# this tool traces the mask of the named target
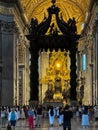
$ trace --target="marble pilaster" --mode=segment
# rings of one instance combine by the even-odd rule
[[[49,66],[49,53],[44,51],[43,51],[40,56],[40,72],[39,73],[41,74],[39,78],[41,78],[39,79],[45,78],[46,74],[46,71]],[[45,93],[48,87],[48,84],[41,84],[39,87],[39,101],[42,102],[43,102],[44,96],[45,98]]]
[[[0,12],[2,12],[0,15],[0,61],[1,59],[3,63],[2,72],[2,89],[1,94],[2,100],[1,98],[2,105],[14,105],[19,104],[19,72],[18,55],[18,47],[19,35],[22,34],[23,38],[21,42],[22,42],[25,49],[24,48],[25,55],[24,60],[24,64],[21,65],[24,66],[23,75],[24,76],[23,79],[23,98],[22,103],[25,104],[29,103],[29,88],[29,46],[28,42],[25,37],[24,31],[23,29],[24,23],[25,22],[21,23],[21,20],[18,19],[17,11],[16,13],[14,9],[14,12],[13,10],[14,7],[10,9],[6,7],[6,10],[8,10],[8,12],[4,12],[3,7],[1,9],[0,7]],[[14,13],[13,15],[13,11]],[[1,7],[1,4],[0,6]]]
[[[16,27],[14,21],[12,20],[13,18],[13,16],[9,18],[9,20],[6,16],[4,17],[3,18],[1,22],[1,33],[2,49],[2,57],[3,61],[2,76],[2,105],[12,105],[14,101],[14,94],[13,96],[14,92],[13,94],[14,88],[14,84],[13,80],[15,80],[13,71],[14,67],[14,51],[13,47],[14,48],[16,33]],[[8,19],[8,21],[6,20]]]
[[[96,104],[98,104],[98,13],[97,16],[97,20],[95,22],[95,28],[96,26],[95,35],[95,71],[96,69],[95,74],[95,80],[96,90],[96,94],[95,92],[96,96]]]

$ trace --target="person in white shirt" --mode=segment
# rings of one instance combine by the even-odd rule
[[[49,117],[49,121],[51,127],[52,126],[54,125],[55,114],[55,111],[52,105],[49,109],[48,113]]]

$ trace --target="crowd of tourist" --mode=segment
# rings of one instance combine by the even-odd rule
[[[2,127],[7,127],[6,124],[8,124],[8,126],[7,130],[15,130],[16,122],[19,120],[27,120],[28,124],[28,128],[33,130],[34,127],[40,127],[41,125],[42,118],[47,118],[49,119],[49,123],[51,127],[53,127],[56,119],[58,120],[58,124],[59,126],[63,126],[63,130],[67,130],[65,129],[68,128],[68,130],[71,130],[71,118],[79,118],[81,122],[81,126],[84,127],[89,127],[90,123],[92,123],[93,120],[97,121],[98,119],[98,108],[96,105],[95,107],[89,106],[83,106],[85,105],[74,107],[66,105],[65,107],[59,106],[55,107],[51,106],[47,106],[47,108],[41,105],[37,105],[38,106],[26,106],[20,107],[22,106],[7,107],[9,106],[3,107],[3,105],[0,109],[0,112],[1,122],[0,122]]]

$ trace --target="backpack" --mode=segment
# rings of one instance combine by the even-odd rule
[[[7,130],[12,130],[11,127],[11,125],[9,123],[7,126]]]

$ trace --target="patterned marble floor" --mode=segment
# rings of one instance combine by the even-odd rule
[[[90,126],[87,128],[82,128],[81,126],[81,122],[78,118],[74,117],[73,116],[72,123],[72,130],[98,130],[98,122],[97,124],[94,120],[91,124],[90,122]],[[56,117],[54,125],[53,127],[50,127],[48,118],[42,118],[42,122],[40,127],[35,127],[34,130],[63,130],[63,127],[58,125],[58,121]],[[17,124],[15,130],[30,130],[28,129],[27,120],[20,120],[16,122],[18,123]],[[0,130],[6,130],[6,125],[5,127],[1,127],[1,124],[0,126]],[[7,123],[6,124],[7,126]]]

